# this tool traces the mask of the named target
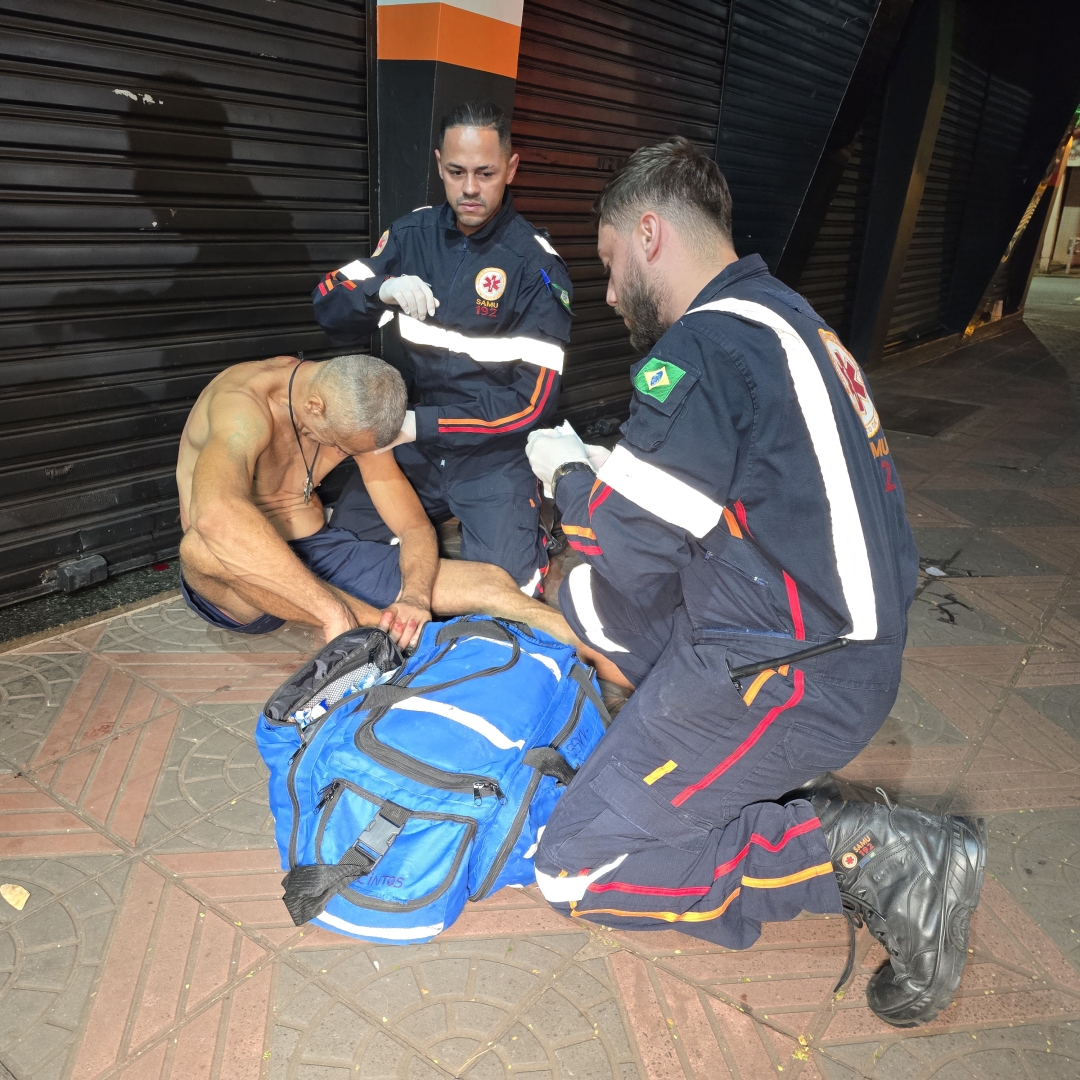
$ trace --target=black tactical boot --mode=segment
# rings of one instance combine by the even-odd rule
[[[892,805],[844,800],[833,783],[799,794],[811,801],[824,829],[854,944],[854,926],[864,923],[889,952],[890,961],[869,980],[867,1002],[877,1016],[897,1027],[911,1027],[932,1020],[954,997],[966,962],[969,925],[981,892],[986,856],[986,832],[983,820],[956,816],[938,816]],[[838,987],[850,975],[853,954]]]

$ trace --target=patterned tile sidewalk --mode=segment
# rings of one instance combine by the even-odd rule
[[[619,1080],[1014,1078],[1065,1080],[1080,1074],[1080,424],[1073,385],[1080,349],[1072,311],[1054,299],[1029,308],[1029,326],[941,359],[874,381],[898,394],[974,403],[976,411],[935,438],[888,433],[926,568],[912,615],[904,684],[890,720],[845,775],[927,808],[980,813],[989,820],[990,872],[974,924],[969,965],[956,1001],[929,1027],[902,1031],[882,1025],[866,1008],[863,988],[885,953],[862,931],[856,977],[844,994],[830,993],[846,954],[846,923],[834,917],[767,925],[757,946],[742,954],[709,947],[675,932],[614,933],[552,914],[533,890],[506,891],[476,906],[428,947],[367,946],[291,924],[280,901],[280,876],[253,727],[261,703],[316,645],[295,626],[253,641],[209,630],[173,600],[0,655],[0,880],[29,890],[22,912],[0,900],[0,1076],[28,1080],[346,1079]]]

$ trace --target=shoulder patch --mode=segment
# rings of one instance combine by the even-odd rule
[[[681,379],[685,377],[687,371],[670,361],[664,361],[652,356],[633,378],[634,385],[639,392],[663,403]]]
[[[551,279],[547,272],[541,267],[540,274],[544,283],[554,298],[562,304],[568,313],[573,314],[571,306],[569,294],[566,288]]]
[[[389,229],[386,229],[380,238],[377,245],[372,254],[371,258],[377,257],[384,249],[388,241],[390,233]]]
[[[864,428],[868,438],[872,438],[880,428],[880,419],[866,383],[865,375],[856,360],[840,341],[836,334],[820,328],[818,332],[835,370]]]

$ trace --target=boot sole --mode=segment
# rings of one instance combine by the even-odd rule
[[[898,1027],[913,1027],[932,1021],[939,1012],[950,1004],[959,986],[968,956],[967,950],[971,918],[978,904],[984,879],[987,850],[987,834],[984,820],[950,815],[951,851],[944,886],[942,921],[938,944],[938,967],[923,1000],[905,1005],[896,1019],[878,1012],[880,1018]]]

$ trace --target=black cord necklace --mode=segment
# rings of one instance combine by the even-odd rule
[[[296,374],[304,360],[300,360],[291,374],[288,386],[288,405],[291,423],[307,474],[303,490],[304,505],[308,504],[314,490],[313,473],[317,460],[320,447],[317,443],[316,450],[311,465],[308,466],[301,439],[295,422],[291,397],[293,384]]]

